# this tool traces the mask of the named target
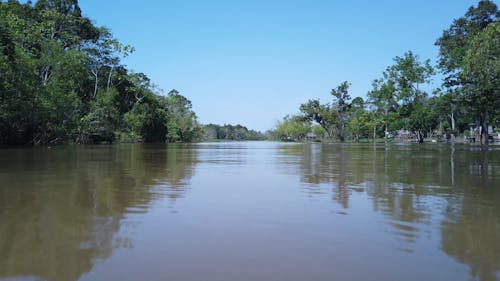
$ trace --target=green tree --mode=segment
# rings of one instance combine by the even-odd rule
[[[494,28],[485,33],[481,32],[493,23],[498,23],[500,16],[500,12],[497,6],[494,2],[487,0],[482,0],[478,2],[477,7],[471,6],[465,14],[465,15],[453,21],[449,28],[445,30],[442,35],[435,43],[439,48],[439,66],[442,72],[446,75],[443,84],[447,91],[451,92],[457,96],[459,101],[467,104],[475,115],[476,123],[481,129],[482,134],[478,136],[483,144],[488,144],[487,132],[488,112],[491,108],[486,108],[484,97],[491,95],[491,91],[488,93],[483,93],[485,82],[485,76],[482,78],[475,77],[475,75],[482,75],[489,71],[493,71],[488,76],[494,76],[494,69],[491,68],[492,59],[482,55],[481,52],[490,53],[490,55],[495,52],[493,45],[485,46],[480,45],[484,43],[488,45],[487,41],[495,41],[487,37],[494,35]],[[485,67],[484,71],[479,71],[480,66]],[[499,80],[496,77],[489,81]]]
[[[238,124],[236,125],[230,125],[226,124],[222,126],[214,124],[203,125],[203,139],[208,140],[261,140],[266,138],[263,134],[257,131],[250,130],[244,126]]]
[[[327,138],[330,139],[334,136],[339,122],[339,117],[337,112],[331,108],[329,104],[321,104],[319,100],[310,100],[306,103],[300,105],[300,110],[306,120],[313,121],[322,127],[327,135]]]
[[[419,87],[423,84],[429,83],[431,78],[434,73],[434,69],[430,64],[430,60],[420,61],[419,57],[408,50],[403,56],[396,56],[394,59],[394,64],[386,68],[383,74],[383,78],[373,81],[373,90],[368,93],[369,97],[376,110],[383,114],[383,122],[385,123],[386,131],[391,130],[404,128],[412,130],[418,136],[420,141],[423,141],[423,132],[426,128],[417,127],[422,123],[412,119],[420,115],[414,114],[413,110],[420,109],[428,94]]]
[[[307,134],[307,133],[311,132],[311,123],[309,120],[305,120],[302,116],[286,116],[282,121],[278,122],[275,129],[273,133],[276,138],[280,140],[289,141],[297,141],[304,140]]]
[[[337,113],[339,118],[338,127],[338,135],[341,142],[345,142],[345,131],[346,125],[349,119],[349,114],[351,105],[350,104],[350,100],[351,98],[348,92],[349,87],[351,83],[345,81],[339,85],[336,89],[331,89],[331,94],[334,98],[333,108]]]
[[[471,42],[477,34],[491,23],[498,21],[500,16],[500,12],[494,2],[487,0],[482,0],[478,2],[477,7],[471,6],[464,16],[454,20],[448,29],[444,30],[442,35],[435,43],[439,48],[439,67],[446,76],[444,81],[445,86],[450,87],[462,85],[458,75],[462,72],[463,63]]]
[[[198,123],[196,114],[192,110],[192,103],[185,97],[179,94],[179,92],[172,89],[164,100],[164,105],[166,108],[167,116],[166,114],[167,122],[166,126],[167,128],[167,141],[172,142],[188,142],[193,141],[199,138],[201,131],[201,127]]]
[[[17,27],[24,23],[12,12],[17,6],[0,3],[0,143],[17,144],[27,144],[33,141],[35,137],[39,118],[40,106],[38,99],[39,90],[35,73],[32,71],[34,62],[28,53],[26,53],[17,41],[19,37]]]
[[[355,97],[351,103],[351,110],[349,120],[346,126],[346,130],[353,138],[357,142],[363,138],[369,138],[371,137],[376,138],[377,129],[383,121],[380,112],[376,111],[368,111],[365,107],[365,103],[361,97]]]
[[[421,63],[418,56],[413,54],[410,50],[401,57],[397,56],[394,59],[394,64],[386,69],[386,73],[384,75],[387,79],[391,80],[395,88],[398,101],[403,105],[407,105],[412,103],[421,96],[425,96],[427,94],[420,89],[420,85],[430,82],[430,79],[435,72],[428,59]]]
[[[89,143],[109,142],[110,143],[115,140],[115,132],[118,128],[120,120],[116,99],[117,97],[117,92],[113,90],[111,91],[103,92],[96,100],[91,103],[89,113],[82,118],[81,126],[78,138],[78,142]]]
[[[374,106],[376,111],[382,114],[385,128],[384,136],[387,137],[389,130],[389,113],[396,111],[398,106],[398,102],[396,94],[396,89],[394,81],[386,79],[388,78],[386,77],[379,79],[375,79],[372,84],[373,89],[370,91],[368,93],[369,102]]]
[[[470,47],[467,51],[464,59],[463,70],[461,77],[467,89],[465,94],[465,98],[472,108],[479,121],[481,127],[480,134],[481,143],[488,144],[488,118],[489,114],[500,114],[500,22],[491,23],[470,42]]]
[[[126,138],[132,141],[155,142],[162,142],[166,140],[167,128],[167,111],[163,99],[158,95],[153,92],[153,86],[149,78],[144,73],[133,73],[125,77],[124,85],[126,83],[125,92],[121,97],[119,108],[126,112],[122,115],[125,126],[124,131],[127,136]]]

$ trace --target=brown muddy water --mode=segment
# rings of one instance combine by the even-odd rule
[[[232,143],[44,147],[32,148],[5,148],[0,150],[0,280],[174,280],[227,281],[402,280],[478,280],[487,281],[500,280],[500,145],[485,149],[467,145],[302,144],[263,142],[236,142]]]

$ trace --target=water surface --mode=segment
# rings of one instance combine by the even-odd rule
[[[260,142],[221,143],[10,148],[0,150],[0,280],[201,280],[206,281],[243,280],[385,280],[500,280],[500,147],[493,146],[486,150],[466,145],[303,144]]]

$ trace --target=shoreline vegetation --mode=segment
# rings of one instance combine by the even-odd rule
[[[202,136],[202,125],[198,122],[190,100],[174,89],[165,95],[145,74],[132,72],[120,60],[135,51],[133,47],[118,41],[106,27],[95,26],[89,18],[83,16],[77,0],[41,0],[34,2],[0,1],[0,145],[32,145],[66,143],[159,142],[193,142]]]
[[[323,103],[318,99],[312,99],[300,105],[298,114],[285,116],[270,133],[274,139],[287,141],[322,140],[343,142],[347,140],[358,142],[362,139],[395,138],[410,142],[457,142],[486,144],[500,141],[500,13],[496,4],[491,1],[479,1],[476,6],[471,6],[462,17],[455,19],[436,41],[435,45],[439,48],[438,67],[432,66],[429,59],[422,61],[419,56],[410,51],[394,58],[393,63],[382,72],[381,77],[372,81],[372,90],[368,92],[366,100],[360,97],[351,98],[349,91],[350,84],[347,80],[331,90],[332,102]],[[430,82],[438,70],[444,76],[441,86],[429,92],[423,90],[430,87]]]
[[[392,65],[388,66],[373,83],[366,99],[359,97],[351,98],[348,80],[331,90],[332,102],[323,103],[318,99],[311,99],[300,105],[298,114],[285,116],[271,131],[263,133],[248,129],[241,125],[199,124],[190,100],[174,89],[165,95],[145,74],[133,72],[120,61],[134,52],[134,48],[117,40],[108,28],[94,25],[91,19],[83,16],[77,0],[43,0],[22,2],[11,0],[0,2],[0,145],[47,145],[63,143],[90,144],[94,143],[175,142],[258,140],[348,142],[401,139],[410,142],[460,142],[486,144],[500,140],[500,13],[495,3],[488,0],[482,0],[470,7],[462,17],[455,19],[436,41],[435,45],[439,48],[438,65],[432,66],[429,59],[423,60],[411,51],[395,57]],[[444,77],[440,87],[427,92],[429,84],[438,71]]]

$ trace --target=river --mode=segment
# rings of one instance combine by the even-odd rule
[[[229,281],[400,280],[476,280],[487,281],[500,280],[500,145],[482,149],[478,146],[429,144],[419,145],[285,143],[261,142],[187,144],[68,146],[0,149],[0,280],[43,280],[52,281],[87,280],[171,280]]]

